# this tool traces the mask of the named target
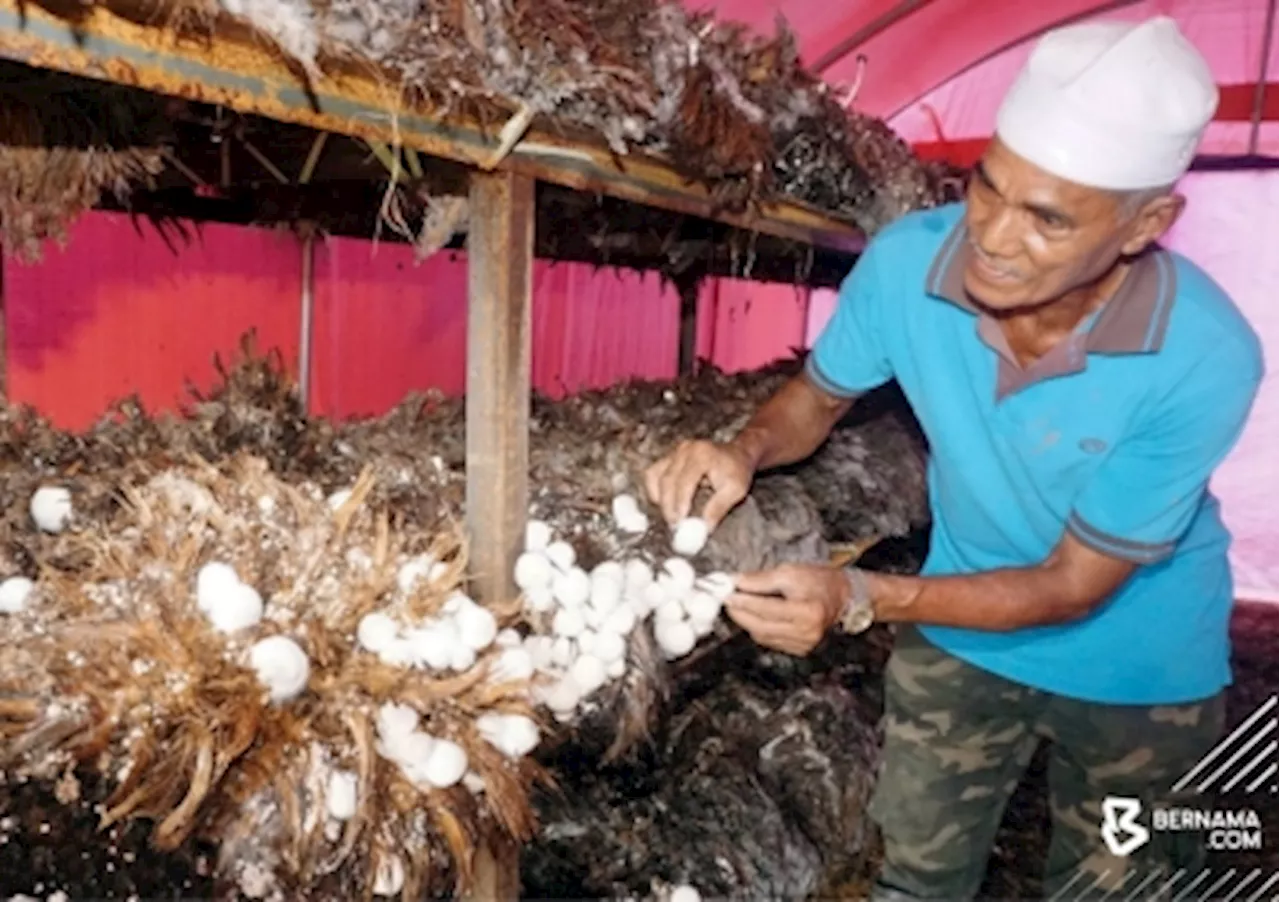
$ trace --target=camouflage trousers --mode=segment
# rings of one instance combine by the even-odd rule
[[[1153,834],[1150,843],[1124,857],[1112,854],[1102,838],[1103,799],[1108,796],[1136,797],[1150,813],[1153,801],[1177,803],[1171,787],[1213,747],[1224,727],[1224,695],[1194,704],[1159,706],[1103,705],[1065,698],[1017,684],[969,665],[930,644],[915,628],[902,628],[885,673],[884,744],[882,762],[869,813],[880,829],[886,851],[872,900],[967,900],[975,897],[983,881],[993,842],[1009,799],[1042,740],[1050,742],[1049,785],[1052,832],[1044,876],[1044,897],[1065,902],[1105,898],[1119,902],[1146,880],[1140,899],[1157,898],[1162,874],[1203,866],[1201,838],[1169,840],[1177,834]]]

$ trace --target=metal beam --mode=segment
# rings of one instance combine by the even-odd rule
[[[330,72],[309,91],[290,67],[259,38],[224,17],[208,40],[185,39],[170,29],[132,22],[97,4],[73,24],[23,0],[0,0],[0,56],[30,65],[142,88],[156,93],[224,106],[240,112],[375,141],[399,142],[420,152],[484,168],[501,148],[500,136],[483,133],[476,121],[458,117],[443,118],[430,109],[409,104],[391,78],[379,78],[366,68]],[[636,153],[617,166],[609,149],[589,136],[568,139],[531,128],[501,166],[547,182],[701,217],[800,242],[850,252],[859,252],[866,239],[857,228],[795,201],[768,205],[756,214],[731,214],[720,211],[705,189],[692,184],[665,161]]]

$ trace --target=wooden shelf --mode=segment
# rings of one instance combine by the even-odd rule
[[[160,94],[225,106],[236,111],[369,140],[401,143],[424,153],[485,169],[490,167],[500,146],[496,133],[487,137],[473,121],[435,117],[429,110],[400,107],[396,92],[370,75],[353,72],[328,75],[310,91],[294,68],[246,29],[223,27],[209,40],[185,39],[169,29],[133,22],[97,5],[75,23],[58,18],[31,2],[0,0],[0,57],[29,65],[145,89]],[[503,168],[550,183],[701,217],[822,248],[857,253],[865,242],[860,230],[795,201],[768,206],[758,216],[719,213],[703,188],[690,184],[667,163],[650,157],[631,155],[619,167],[606,147],[564,140],[532,129],[501,163]]]

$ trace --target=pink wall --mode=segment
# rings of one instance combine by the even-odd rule
[[[78,222],[65,251],[51,245],[38,266],[4,261],[10,399],[32,404],[64,428],[86,428],[113,402],[136,391],[152,409],[171,409],[186,398],[186,379],[206,387],[214,377],[213,355],[234,356],[241,334],[256,326],[260,348],[278,348],[296,374],[300,324],[302,245],[289,233],[215,225],[204,226],[196,243],[174,255],[147,225],[140,235],[123,215],[94,213]],[[459,394],[465,385],[466,255],[442,253],[416,266],[406,246],[335,238],[315,243],[311,402],[316,412],[340,417],[382,413],[413,391],[435,388]],[[670,378],[678,360],[679,298],[674,287],[652,274],[539,261],[534,265],[533,385],[552,397],[633,377]],[[737,367],[768,359],[771,330],[744,314],[755,302],[748,298],[719,307],[722,325],[704,330],[708,353]],[[714,285],[703,293],[704,318],[718,315]],[[802,338],[795,310],[780,336],[794,342]]]
[[[84,217],[75,227],[66,251],[49,244],[43,264],[28,266],[5,260],[3,280],[9,391],[12,401],[32,404],[65,428],[85,428],[112,402],[136,392],[150,409],[168,409],[186,397],[185,379],[206,387],[214,380],[213,354],[234,352],[244,331],[256,326],[260,348],[278,347],[292,367],[297,354],[300,265],[296,241],[289,235],[217,225],[203,226],[200,240],[175,257],[150,228],[141,238],[124,215],[95,214]]]

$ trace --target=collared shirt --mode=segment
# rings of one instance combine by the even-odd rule
[[[1177,254],[1157,249],[1136,260],[1116,294],[1050,352],[1024,370],[1011,353],[999,327],[972,304],[962,286],[969,246],[961,204],[908,214],[876,236],[842,285],[837,309],[810,353],[806,370],[819,387],[839,397],[855,395],[896,378],[930,442],[928,477],[933,526],[924,575],[966,574],[1042,563],[1066,532],[1101,552],[1141,564],[1134,576],[1084,620],[1005,633],[923,625],[927,638],[962,659],[1023,684],[1071,697],[1111,703],[1164,704],[1207,698],[1230,682],[1228,623],[1234,594],[1227,556],[1230,538],[1207,482],[1240,436],[1263,375],[1263,358],[1257,335],[1211,277]]]

